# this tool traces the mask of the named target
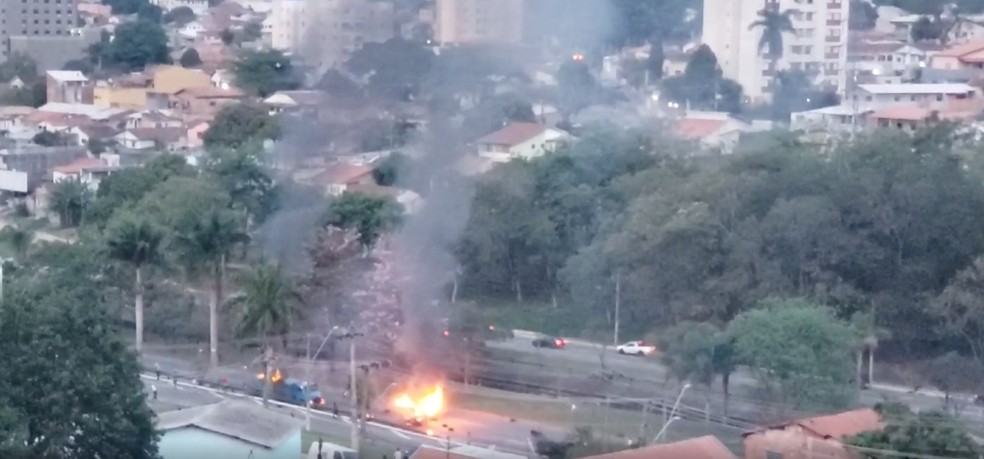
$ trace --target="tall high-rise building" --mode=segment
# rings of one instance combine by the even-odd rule
[[[77,27],[77,11],[76,0],[0,0],[0,61],[6,60],[10,52],[10,37],[67,37],[71,35],[72,29]]]
[[[847,53],[849,0],[704,0],[703,41],[715,54],[724,76],[742,84],[745,95],[755,100],[771,99],[773,80],[768,61],[758,46],[763,30],[749,27],[759,18],[758,12],[767,8],[781,11],[793,10],[792,23],[794,30],[783,34],[783,54],[777,65],[778,70],[802,70],[812,77],[814,82],[835,87],[842,96],[847,86]]]
[[[314,64],[330,67],[343,61],[365,43],[382,42],[393,38],[396,33],[396,21],[392,2],[382,0],[275,0],[271,13],[271,44],[274,48],[297,53],[310,60]]]
[[[524,40],[524,30],[526,0],[436,0],[435,37],[440,44],[518,44]]]

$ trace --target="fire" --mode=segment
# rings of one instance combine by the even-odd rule
[[[393,402],[395,407],[411,411],[414,418],[419,419],[434,418],[444,410],[444,396],[442,387],[438,384],[434,389],[417,400],[414,400],[409,394],[404,393],[397,397]]]
[[[283,376],[279,369],[275,369],[271,376],[271,380],[274,384],[280,382],[283,378]],[[261,372],[257,374],[257,380],[261,380],[265,379],[265,374]]]

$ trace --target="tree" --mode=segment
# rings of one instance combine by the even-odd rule
[[[417,93],[432,67],[435,57],[431,51],[422,45],[398,38],[394,38],[382,43],[367,43],[349,57],[345,65],[350,72],[368,82],[367,89],[370,94],[381,98],[397,100],[408,100]]]
[[[5,62],[0,63],[0,82],[6,83],[16,78],[20,78],[23,82],[27,83],[35,81],[40,77],[36,62],[27,55],[19,53],[12,53]]]
[[[196,19],[196,15],[192,9],[186,6],[180,6],[170,10],[162,16],[162,20],[164,24],[175,23],[178,27],[183,26],[195,20]]]
[[[845,444],[851,445],[864,459],[886,459],[890,457],[977,457],[981,452],[978,445],[956,420],[944,413],[930,411],[914,414],[907,406],[899,404],[884,404],[875,407],[886,425],[880,430],[862,433],[846,439]]]
[[[14,253],[15,260],[19,262],[23,262],[27,256],[35,236],[34,232],[28,229],[21,228],[14,226],[5,226],[0,232],[0,239],[6,243]]]
[[[683,75],[663,79],[661,83],[662,92],[666,99],[696,109],[724,110],[730,112],[740,111],[742,103],[742,88],[733,81],[724,78],[716,57],[711,49],[705,45],[701,45],[690,57]]]
[[[48,131],[45,130],[40,132],[33,137],[32,140],[35,144],[43,146],[63,146],[67,145],[68,141],[61,133]]]
[[[46,85],[44,81],[40,80],[20,88],[12,88],[0,94],[0,103],[18,106],[27,106],[36,108],[42,106],[47,102]]]
[[[62,227],[75,227],[81,224],[83,215],[91,202],[91,192],[87,185],[76,179],[66,179],[54,184],[51,189],[48,199],[48,205],[49,209],[55,211],[59,218],[59,221]]]
[[[295,283],[285,275],[279,265],[265,263],[245,273],[239,281],[243,289],[242,294],[230,299],[229,304],[236,312],[237,331],[242,336],[252,335],[261,336],[267,341],[274,337],[280,337],[282,345],[287,347],[288,335],[292,326],[301,313],[300,307],[302,297]]]
[[[220,38],[224,45],[228,46],[233,44],[235,40],[235,34],[228,28],[224,28],[220,33]]]
[[[31,265],[5,275],[13,277],[5,285],[3,302],[0,306],[0,365],[7,371],[20,376],[0,378],[0,442],[0,456],[29,458],[112,457],[135,459],[157,459],[157,434],[140,379],[137,359],[118,338],[106,299],[106,279],[96,276],[104,259],[92,256],[87,247],[75,244],[55,247],[60,263],[52,266]],[[74,408],[52,410],[53,405]]]
[[[586,63],[581,60],[568,60],[561,64],[557,75],[558,107],[566,118],[574,115],[582,109],[598,101],[599,84],[591,73]]]
[[[180,248],[182,261],[189,272],[205,272],[212,282],[209,307],[210,363],[213,368],[218,367],[218,307],[222,303],[226,264],[229,253],[236,245],[246,242],[249,237],[240,231],[241,225],[228,210],[221,208],[212,208],[189,225],[183,228],[177,236],[177,243]]]
[[[945,394],[944,408],[951,408],[951,402],[956,402],[952,407],[956,416],[963,407],[951,395],[958,392],[975,392],[979,390],[981,380],[984,379],[984,365],[979,360],[965,357],[951,351],[941,356],[935,358],[926,363],[924,369],[928,382]]]
[[[125,71],[142,69],[148,65],[171,62],[167,45],[168,41],[164,31],[158,23],[145,20],[139,20],[134,22],[123,23],[116,28],[115,37],[108,45],[104,58],[105,63],[116,66]]]
[[[197,173],[187,162],[183,157],[171,154],[163,154],[156,157],[140,168],[127,168],[117,172],[102,180],[98,188],[93,205],[89,207],[86,213],[86,222],[95,224],[100,227],[105,226],[116,212],[121,212],[131,209],[149,193],[172,177],[191,177]]]
[[[518,94],[514,93],[504,93],[490,96],[483,99],[473,108],[466,113],[462,125],[467,137],[472,138],[488,134],[498,130],[512,122],[536,122],[537,120],[530,102]]]
[[[102,0],[103,4],[111,6],[112,12],[115,15],[129,15],[138,13],[141,7],[148,4],[147,0]]]
[[[159,6],[145,2],[145,3],[140,6],[137,12],[137,19],[157,24],[162,23],[163,11]]]
[[[922,41],[941,40],[944,36],[944,30],[941,21],[932,19],[926,16],[922,16],[913,24],[910,30],[910,36],[912,40],[918,42]]]
[[[218,182],[231,199],[230,203],[233,210],[244,215],[245,229],[248,233],[254,223],[262,223],[275,209],[277,194],[273,179],[263,166],[262,153],[254,144],[234,150],[217,150],[210,153],[206,166],[208,171]]]
[[[866,0],[851,0],[849,7],[849,30],[870,30],[875,27],[878,17],[877,8]]]
[[[236,82],[239,87],[249,90],[261,97],[266,97],[278,91],[297,89],[302,83],[300,76],[296,72],[290,59],[280,51],[271,49],[259,51],[248,50],[243,52],[236,61],[233,66]]]
[[[397,184],[407,171],[410,166],[410,158],[399,152],[394,152],[389,155],[374,168],[372,172],[373,177],[376,183],[381,186],[393,186]]]
[[[650,84],[663,78],[665,58],[665,52],[663,48],[663,41],[661,36],[655,35],[650,41],[650,48],[649,55],[646,62],[646,70]]]
[[[202,64],[202,61],[197,50],[194,48],[189,48],[180,56],[179,62],[181,66],[187,68],[196,67]]]
[[[935,312],[941,320],[944,332],[963,341],[975,359],[984,363],[984,258],[978,257],[967,267],[957,273],[933,304]]]
[[[762,34],[758,43],[758,48],[770,62],[769,67],[770,72],[774,73],[777,69],[778,60],[782,58],[783,52],[783,34],[793,32],[792,17],[797,11],[789,9],[780,12],[777,7],[766,7],[758,12],[759,19],[749,25],[749,30],[758,29],[762,29]]]
[[[207,149],[222,148],[238,148],[252,142],[262,142],[268,139],[275,139],[279,137],[280,126],[277,118],[270,115],[267,109],[260,105],[256,104],[243,103],[230,105],[222,108],[216,116],[208,130],[204,133],[203,140]]]
[[[737,365],[734,354],[734,344],[731,336],[709,323],[684,322],[664,333],[660,339],[664,362],[679,381],[692,381],[710,387],[719,375],[722,381],[726,413],[729,396],[729,380]]]
[[[133,267],[135,276],[133,285],[134,297],[135,325],[135,349],[138,354],[142,353],[144,329],[144,288],[143,271],[146,266],[160,261],[162,257],[161,248],[164,238],[164,231],[146,219],[142,219],[133,214],[125,214],[116,218],[107,229],[107,246],[111,257]]]
[[[805,72],[797,70],[777,71],[774,78],[773,95],[771,107],[773,120],[788,122],[792,113],[837,105],[841,102],[834,88],[824,88],[816,87]]]
[[[346,192],[337,200],[330,205],[327,218],[327,224],[347,229],[353,229],[357,231],[359,241],[366,255],[371,251],[382,234],[398,225],[402,219],[403,210],[401,205],[389,198],[372,196],[361,193]]]
[[[849,325],[833,316],[830,310],[801,299],[788,300],[772,300],[764,302],[761,308],[743,312],[729,326],[729,331],[734,338],[737,357],[753,371],[762,387],[779,401],[790,404],[794,409],[812,405],[820,407],[843,407],[850,403],[855,393],[851,380],[852,376],[853,334]]]

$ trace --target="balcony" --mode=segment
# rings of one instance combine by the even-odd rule
[[[823,75],[828,76],[836,76],[838,75],[838,71],[837,69],[825,68],[823,72]]]
[[[840,9],[842,8],[844,3],[840,2],[828,1],[827,6],[828,9]]]
[[[840,57],[839,53],[825,53],[824,58],[830,60],[839,59]]]
[[[829,19],[825,22],[827,26],[836,26],[838,27],[842,25],[842,20],[838,19]]]
[[[829,43],[837,43],[841,42],[842,38],[841,36],[837,36],[829,35],[825,37],[825,41]]]

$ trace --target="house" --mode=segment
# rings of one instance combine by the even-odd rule
[[[47,103],[90,104],[93,102],[93,87],[89,84],[89,80],[85,75],[78,71],[60,71],[46,71],[46,83]]]
[[[866,122],[866,115],[871,111],[866,111],[847,105],[840,105],[799,112],[791,113],[790,129],[795,131],[836,133],[847,132],[853,129],[865,126]]]
[[[979,93],[979,89],[966,84],[956,83],[933,84],[913,83],[905,84],[860,84],[851,96],[851,103],[856,104],[861,108],[874,110],[898,106],[906,106],[913,105],[927,108],[938,109],[967,110],[981,109],[984,104],[984,100]]]
[[[189,149],[194,149],[203,147],[204,143],[203,139],[205,134],[211,126],[210,122],[206,120],[196,120],[188,123],[187,126],[187,130],[185,138],[186,140],[186,147]]]
[[[14,76],[11,80],[3,83],[4,89],[21,89],[25,87],[26,83],[18,76]]]
[[[181,37],[189,40],[193,40],[206,31],[206,27],[202,23],[198,21],[193,21],[188,23],[177,32]]]
[[[275,93],[263,100],[264,104],[270,107],[270,111],[271,115],[287,112],[290,113],[308,113],[316,116],[319,107],[323,107],[328,99],[327,95],[324,91],[314,90],[296,90],[292,91],[279,91]]]
[[[91,123],[83,125],[75,126],[70,128],[65,132],[76,139],[78,145],[83,146],[88,146],[91,140],[102,141],[112,138],[118,134],[118,130],[111,126],[99,123]]]
[[[299,182],[325,187],[327,195],[340,195],[353,186],[376,184],[372,175],[373,166],[358,164],[351,164],[343,162],[337,162],[325,167],[300,171],[293,178]]]
[[[175,95],[182,90],[192,88],[202,88],[211,86],[209,75],[199,70],[187,69],[183,67],[172,65],[159,65],[150,69],[149,73],[151,77],[150,88],[153,92]]]
[[[745,459],[806,459],[822,457],[832,459],[856,459],[855,455],[841,443],[844,439],[860,433],[880,430],[883,426],[880,415],[870,408],[866,408],[829,415],[797,420],[764,428],[744,434]]]
[[[174,96],[170,107],[188,115],[211,117],[215,116],[223,107],[242,101],[247,96],[242,92],[236,89],[225,89],[208,86],[191,88],[180,91]]]
[[[52,173],[52,182],[57,183],[67,180],[77,180],[93,189],[97,188],[100,181],[119,169],[118,164],[110,164],[107,160],[100,158],[84,157],[67,164],[55,167]]]
[[[958,44],[945,49],[937,53],[930,57],[928,67],[938,69],[960,69],[965,68],[984,69],[984,40]]]
[[[157,149],[171,151],[175,151],[186,148],[185,137],[187,130],[183,127],[163,127],[161,128],[138,128],[128,129],[115,136],[114,140],[122,147],[133,150],[144,150]]]
[[[25,192],[35,189],[38,185],[51,179],[53,168],[62,165],[68,164],[78,159],[88,157],[86,148],[77,146],[48,147],[33,145],[0,149],[0,169],[8,171],[0,181],[0,189],[8,191]],[[15,180],[10,180],[12,176],[16,176]]]
[[[147,110],[134,113],[128,116],[126,120],[126,129],[143,128],[154,128],[177,127],[182,127],[183,123],[181,119],[169,111],[165,110]]]
[[[513,122],[498,130],[475,141],[479,156],[498,162],[507,162],[516,158],[529,159],[534,158],[554,150],[559,143],[570,138],[569,134],[561,130],[552,128],[542,124],[532,123]]]
[[[446,448],[441,448],[428,445],[425,444],[416,449],[407,459],[525,459],[526,456],[503,452],[491,449],[469,445]]]
[[[676,121],[672,127],[672,131],[679,139],[697,141],[703,146],[711,148],[719,148],[725,152],[730,152],[737,143],[742,133],[752,131],[752,126],[736,119],[726,113],[690,111],[684,116]]]
[[[233,87],[235,80],[234,74],[230,71],[225,69],[218,69],[211,75],[210,80],[212,86],[215,87],[225,89],[229,89]]]
[[[107,108],[89,104],[75,104],[50,102],[38,108],[37,113],[50,113],[60,115],[78,116],[85,117],[93,121],[110,122],[120,121],[126,117],[132,111],[118,108]]]
[[[980,113],[976,111],[967,112],[962,111],[937,110],[914,106],[900,106],[874,111],[867,116],[871,126],[883,128],[893,128],[908,132],[913,132],[922,127],[941,121],[955,121],[972,120]]]
[[[273,410],[269,410],[250,401],[238,400],[229,400],[219,403],[158,414],[157,428],[162,434],[158,446],[161,459],[212,459],[221,457],[263,459],[298,459],[301,455],[301,431],[302,421]]]
[[[704,436],[671,443],[659,444],[633,449],[629,449],[612,453],[590,456],[584,459],[708,459],[736,459],[735,455],[714,436]]]

